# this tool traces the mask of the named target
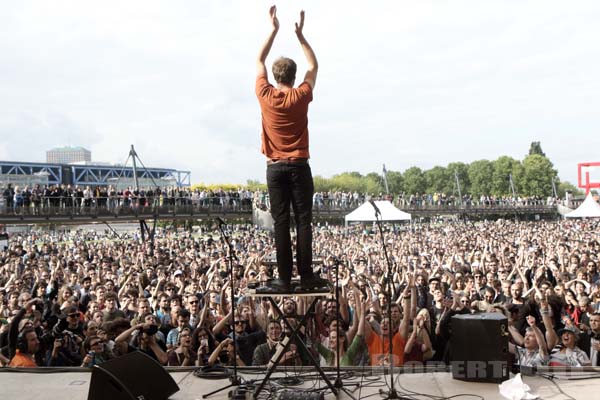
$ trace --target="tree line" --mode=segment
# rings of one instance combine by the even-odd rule
[[[390,170],[380,173],[372,172],[364,176],[357,172],[345,172],[329,178],[314,176],[315,190],[320,191],[338,190],[377,193],[385,193],[385,175],[389,192],[394,194],[443,193],[450,195],[469,195],[478,197],[482,195],[505,196],[534,196],[543,197],[554,196],[563,197],[566,191],[579,193],[578,189],[569,182],[561,182],[558,178],[558,174],[552,163],[542,150],[540,142],[533,142],[527,155],[522,161],[505,155],[493,161],[482,159],[470,163],[452,162],[445,166],[438,166],[425,170],[415,166],[409,168],[403,172]]]
[[[381,173],[373,172],[363,175],[358,172],[344,172],[328,178],[318,175],[313,177],[316,192],[339,191],[379,194],[386,193],[386,184],[391,194],[443,193],[456,196],[460,194],[476,197],[483,195],[492,195],[497,197],[508,196],[544,197],[553,196],[564,197],[565,192],[581,193],[573,184],[559,180],[557,171],[550,160],[542,150],[540,142],[532,142],[528,153],[522,161],[508,156],[502,156],[492,161],[484,159],[469,163],[453,162],[445,166],[436,166],[425,170],[415,166],[409,168],[402,172],[390,170]],[[250,179],[244,187],[250,190],[266,190],[266,185]],[[210,185],[222,187],[232,187],[236,185]],[[197,187],[206,187],[204,184]]]

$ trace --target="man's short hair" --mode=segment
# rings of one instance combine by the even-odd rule
[[[275,80],[278,83],[289,85],[293,85],[296,77],[297,66],[295,62],[290,58],[280,57],[273,63],[272,70]]]
[[[107,292],[105,295],[105,301],[107,300],[111,300],[118,301],[118,298],[117,293],[110,291],[112,292]]]

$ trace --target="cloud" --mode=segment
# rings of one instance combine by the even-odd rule
[[[383,162],[391,169],[403,170],[413,165],[424,167],[508,155],[521,159],[532,141],[539,140],[564,179],[575,181],[576,163],[593,159],[592,149],[598,148],[600,51],[597,44],[600,5],[592,0],[567,3],[556,1],[405,1],[372,3],[357,1],[313,1],[279,3],[278,13],[282,26],[269,60],[283,54],[297,59],[300,72],[305,68],[304,57],[294,37],[293,24],[301,7],[306,10],[306,34],[318,56],[320,67],[314,101],[309,111],[313,173],[327,176],[347,170],[379,171]],[[40,161],[49,147],[70,143],[90,148],[96,160],[122,163],[133,143],[146,165],[191,170],[193,182],[245,182],[247,178],[264,180],[264,159],[260,152],[260,115],[253,92],[256,54],[268,31],[267,9],[271,2],[238,0],[198,2],[129,1],[125,2],[25,1],[6,3],[0,21],[6,34],[0,37],[0,156],[4,159]]]

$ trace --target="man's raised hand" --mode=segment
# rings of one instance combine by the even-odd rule
[[[270,7],[269,13],[271,21],[273,27],[273,31],[276,32],[279,30],[279,22],[277,17],[276,14],[277,9],[275,5],[274,5]]]
[[[299,38],[302,37],[303,33],[304,19],[305,13],[303,9],[300,13],[300,21],[299,23],[295,23],[295,31],[297,35]]]

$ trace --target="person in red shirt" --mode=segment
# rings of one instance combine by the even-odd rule
[[[261,150],[267,159],[267,182],[270,199],[271,214],[273,218],[278,270],[279,278],[272,281],[269,286],[275,292],[289,292],[292,273],[293,258],[290,231],[290,204],[293,208],[297,234],[297,247],[296,260],[303,290],[326,286],[329,282],[314,275],[312,268],[312,200],[314,187],[311,170],[309,164],[308,105],[312,101],[318,66],[315,54],[303,34],[304,18],[304,10],[300,14],[300,22],[295,24],[295,32],[308,62],[308,69],[299,87],[294,87],[297,65],[292,59],[281,57],[274,62],[272,70],[277,87],[269,84],[265,62],[279,28],[279,23],[276,13],[276,7],[272,6],[269,11],[272,30],[259,52],[257,63],[256,94],[261,108],[262,129],[261,136],[262,143]]]

